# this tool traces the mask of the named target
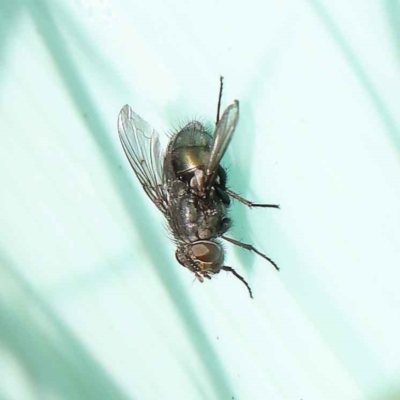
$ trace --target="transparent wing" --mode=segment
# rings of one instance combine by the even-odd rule
[[[219,164],[229,145],[236,127],[239,117],[239,103],[236,99],[232,104],[227,107],[217,125],[212,140],[211,145],[210,156],[206,168],[206,186],[210,188],[216,176]]]
[[[131,109],[130,105],[125,105],[121,110],[118,117],[118,130],[121,143],[129,162],[142,186],[146,193],[156,206],[166,215],[168,207],[167,194],[162,179],[162,158],[159,139],[157,132],[145,121]]]

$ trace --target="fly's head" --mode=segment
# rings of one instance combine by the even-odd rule
[[[201,240],[191,243],[181,243],[176,251],[176,258],[179,263],[194,273],[197,279],[201,282],[203,282],[205,278],[211,279],[211,275],[219,273],[223,267],[224,259],[224,252],[222,246],[216,242],[208,240]]]

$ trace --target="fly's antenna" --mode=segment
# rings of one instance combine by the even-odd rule
[[[227,266],[223,266],[222,269],[226,271],[230,272],[237,278],[247,287],[250,297],[251,298],[253,299],[252,291],[249,285],[245,279],[241,276],[231,267]]]
[[[223,79],[224,79],[221,75],[220,78],[220,85],[218,101],[217,108],[216,125],[217,125],[220,119],[220,113],[221,103],[223,88]]]

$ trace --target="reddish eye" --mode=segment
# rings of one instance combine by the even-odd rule
[[[220,256],[220,249],[216,246],[209,243],[199,243],[193,245],[192,248],[194,256],[201,261],[206,262],[213,262],[217,260]]]
[[[192,253],[195,259],[199,262],[201,270],[210,272],[215,273],[219,272],[222,266],[223,262],[223,252],[221,247],[219,244],[209,241],[200,241],[192,244]]]

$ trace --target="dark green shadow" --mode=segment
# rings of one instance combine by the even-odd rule
[[[124,400],[136,398],[133,394],[126,395],[111,378],[109,374],[86,348],[82,345],[80,341],[53,311],[48,307],[46,303],[21,276],[17,271],[16,263],[3,250],[0,254],[0,277],[1,285],[7,285],[1,289],[0,314],[0,344],[10,352],[19,361],[19,367],[23,370],[25,378],[31,382],[30,386],[33,392],[34,398],[41,399],[47,397],[51,393],[56,398],[68,400],[80,400],[84,398],[88,400]],[[1,396],[2,389],[0,386],[0,398],[6,398]]]

